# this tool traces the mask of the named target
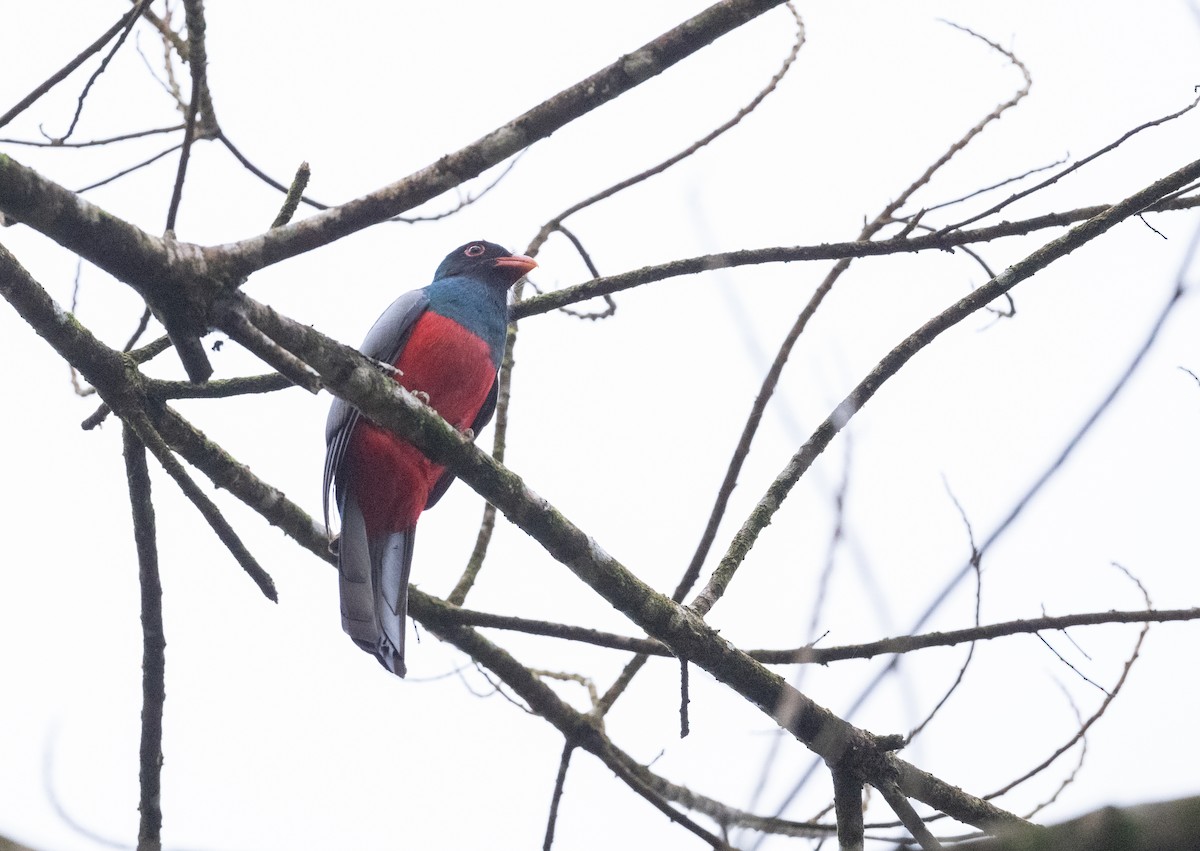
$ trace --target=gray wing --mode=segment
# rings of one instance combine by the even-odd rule
[[[490,421],[496,408],[498,396],[498,379],[493,381],[490,391],[484,403],[472,424],[471,428],[476,436]],[[436,504],[445,493],[455,478],[453,473],[446,471],[438,480],[430,492],[425,508],[429,508]]]
[[[361,354],[385,363],[394,363],[405,345],[418,318],[427,309],[429,302],[426,287],[403,294],[392,303],[375,322],[360,347]],[[326,428],[327,453],[325,462],[323,490],[323,509],[327,535],[332,536],[329,521],[329,498],[331,490],[336,489],[335,501],[340,507],[345,480],[338,475],[355,426],[361,415],[357,409],[340,398],[335,398],[328,414]]]

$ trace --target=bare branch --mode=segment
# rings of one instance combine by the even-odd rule
[[[226,398],[243,395],[274,392],[296,386],[290,379],[278,372],[260,375],[239,377],[222,380],[213,380],[200,385],[185,381],[167,381],[152,379],[146,380],[146,392],[150,397],[158,399],[189,398]]]
[[[1069,226],[1096,217],[1111,207],[1107,203],[1057,213],[1053,213],[968,231],[941,232],[917,237],[859,241],[808,246],[780,246],[757,249],[748,249],[676,260],[585,282],[530,298],[513,306],[513,319],[519,319],[556,310],[565,305],[667,279],[719,269],[761,264],[862,258],[931,250],[946,251],[962,245],[1024,235],[1048,228]],[[1148,205],[1145,211],[1172,211],[1200,207],[1200,197],[1189,197]]]
[[[131,427],[125,426],[122,431],[129,492],[133,516],[134,535],[138,557],[143,639],[142,717],[139,780],[140,787],[138,851],[160,851],[162,814],[161,809],[162,726],[165,697],[165,636],[162,611],[162,590],[159,572],[154,510],[151,495],[151,486],[144,448]]]
[[[149,136],[175,132],[184,129],[184,124],[133,132],[110,137],[82,142],[66,142],[12,139],[13,138],[0,138],[0,143],[24,146],[49,148],[72,149],[107,145],[138,138]]]
[[[876,787],[883,796],[889,805],[896,813],[905,827],[919,844],[924,851],[937,851],[943,847],[927,828],[908,800],[894,783],[887,782]]]
[[[561,757],[551,801],[543,845],[543,851],[548,851],[552,848],[559,807],[563,792],[568,769],[575,747],[569,740],[564,746],[563,752]]]
[[[188,33],[189,57],[188,65],[192,83],[191,94],[186,115],[184,135],[176,177],[168,209],[165,230],[169,236],[173,236],[193,141],[197,134],[197,120],[203,95],[206,90],[206,53],[204,44],[205,22],[203,0],[185,0],[186,22]]]

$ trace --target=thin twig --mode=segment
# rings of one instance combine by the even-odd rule
[[[974,627],[979,628],[981,620],[982,575],[981,566],[981,555],[976,544],[972,526],[965,510],[951,489],[948,481],[943,475],[943,481],[947,494],[957,510],[965,528],[970,549],[969,561],[972,567],[976,580],[974,616]],[[968,644],[968,652],[958,671],[954,681],[922,721],[915,726],[906,737],[906,743],[911,743],[946,704],[964,680],[965,674],[974,656],[975,642]]]
[[[1200,102],[1200,95],[1191,104],[1176,112],[1145,123],[1128,131],[1118,139],[1038,184],[1015,194],[985,211],[944,228],[938,234],[960,229],[965,226],[995,214],[1014,202],[1053,184],[1067,175],[1118,147],[1130,138],[1146,129],[1163,124],[1181,116],[1195,108]]]
[[[231,554],[263,594],[273,602],[278,602],[278,596],[273,581],[249,551],[217,507],[199,488],[173,454],[163,439],[144,415],[127,421],[137,434],[138,439],[149,449],[159,463],[198,510]]]
[[[139,323],[122,349],[125,352],[131,352],[133,347],[145,332],[148,328],[149,322],[152,317],[152,311],[146,306],[139,320]],[[163,336],[159,341],[154,341],[162,346],[163,351],[169,346],[169,337]],[[136,362],[141,363],[148,359],[138,360],[134,358]]]
[[[174,125],[175,126],[138,131],[105,138],[80,142],[49,141],[39,140],[27,140],[8,138],[0,138],[0,143],[22,146],[69,149],[73,149],[107,145],[143,137],[174,132],[184,129],[184,124]]]
[[[922,209],[923,214],[959,204],[971,199],[1003,187],[1012,183],[1021,181],[1030,176],[1050,169],[1063,164],[1070,157],[1068,156],[1049,164],[1030,169],[1021,174],[1010,177],[982,188],[978,189],[956,198],[928,206]]]
[[[7,125],[14,118],[34,103],[68,76],[85,61],[100,50],[116,35],[131,25],[139,13],[139,9],[146,4],[143,0],[132,9],[123,15],[117,22],[73,59],[0,117],[0,127]]]
[[[1015,635],[1085,626],[1155,622],[1182,622],[1200,620],[1200,607],[1180,609],[1093,612],[1006,621],[957,630],[899,636],[866,643],[819,648],[811,645],[789,649],[753,649],[746,651],[754,660],[771,665],[798,664],[826,664],[853,659],[865,660],[885,655],[910,653],[934,647],[950,647]],[[456,622],[475,627],[499,629],[588,644],[594,646],[658,657],[672,657],[671,651],[657,640],[616,634],[581,626],[458,608],[453,617]]]
[[[568,740],[564,745],[559,765],[549,811],[543,845],[543,851],[548,851],[552,848],[559,808],[561,802],[570,761],[576,746]]]
[[[275,180],[255,166],[232,142],[223,130],[216,134],[216,140],[221,142],[232,155],[252,174],[268,185],[285,194],[289,192],[289,187]],[[321,203],[302,194],[300,200],[304,203],[318,210],[329,210],[330,205]]]
[[[1089,728],[1102,717],[1120,692],[1133,666],[1139,657],[1141,648],[1151,626],[1147,621],[1140,631],[1131,654],[1125,663],[1119,678],[1095,712],[1083,723],[1075,734],[1042,762],[1024,774],[997,790],[983,797],[989,800],[999,797],[1038,774],[1050,765],[1084,738]],[[1114,562],[1113,566],[1124,573],[1141,591],[1147,610],[1152,610],[1152,601],[1144,585],[1125,568]]]
[[[75,190],[76,194],[81,194],[111,183],[120,178],[150,165],[182,147],[182,142],[172,146],[108,177]]]
[[[167,215],[165,230],[169,235],[174,233],[193,141],[196,137],[197,121],[203,91],[206,85],[206,53],[204,45],[205,26],[203,0],[186,0],[185,4],[189,51],[188,67],[192,83],[178,168]]]
[[[67,131],[60,137],[48,137],[52,142],[59,143],[65,142],[73,133],[80,119],[86,98],[92,87],[107,68],[110,62],[127,38],[133,27],[137,18],[148,4],[150,0],[139,0],[127,15],[127,23],[118,35],[116,42],[102,60],[100,64],[87,81],[77,99],[77,105],[74,115]]]
[[[390,218],[387,222],[398,222],[410,224],[425,223],[439,221],[455,214],[485,197],[505,179],[529,149],[527,148],[518,153],[508,162],[497,176],[477,192],[467,192],[465,196],[460,194],[458,202],[451,207],[438,213],[418,215],[401,215]]]
[[[946,234],[934,233],[924,236],[799,246],[777,246],[755,249],[746,249],[674,260],[584,282],[529,298],[513,306],[512,317],[517,320],[557,310],[562,306],[664,280],[721,269],[772,263],[805,262],[873,257],[929,251],[946,251],[962,245],[1026,235],[1049,228],[1071,226],[1095,217],[1109,208],[1112,204],[1098,204],[1055,213],[1051,213],[967,231],[954,231]],[[1178,211],[1200,207],[1200,197],[1168,197],[1147,206],[1142,212]]]
[[[737,125],[773,92],[794,63],[805,40],[805,28],[803,22],[791,2],[785,4],[796,23],[797,33],[793,46],[778,72],[759,93],[730,119],[680,152],[657,164],[631,177],[617,183],[571,206],[548,221],[530,243],[527,253],[534,257],[548,237],[556,230],[561,231],[561,223],[570,216],[654,176],[658,175],[691,156]]]

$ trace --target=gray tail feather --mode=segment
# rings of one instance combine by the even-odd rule
[[[342,526],[339,544],[339,585],[343,629],[363,649],[374,654],[385,668],[401,677],[405,677],[404,646],[409,579],[416,529],[387,533],[368,540],[362,514],[352,494],[347,492],[342,509]]]

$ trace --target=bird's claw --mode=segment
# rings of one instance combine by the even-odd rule
[[[475,437],[475,433],[473,429],[469,427],[462,429],[460,433],[467,439],[470,441],[474,441]]]
[[[404,373],[393,364],[383,361],[372,359],[377,368],[395,378],[400,378]]]
[[[429,394],[423,391],[417,390],[411,390],[410,393],[428,407],[430,399]]]

